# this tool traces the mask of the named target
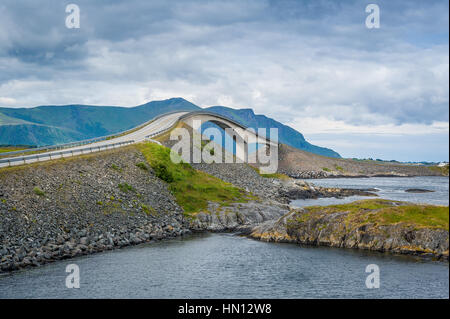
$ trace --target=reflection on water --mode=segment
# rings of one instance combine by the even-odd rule
[[[210,234],[133,247],[74,259],[0,277],[0,298],[22,297],[27,298],[212,298],[425,298],[449,298],[449,271],[447,263],[427,262],[407,257],[356,250],[318,247],[303,247],[292,244],[277,244],[261,242],[227,234]],[[65,289],[65,266],[70,263],[75,263],[80,266],[81,280],[81,289]],[[380,289],[367,289],[365,285],[366,274],[365,269],[368,264],[376,264],[380,267],[381,285]]]
[[[53,263],[37,268],[0,276],[0,298],[449,298],[449,274],[448,263],[424,261],[411,257],[348,249],[316,247],[304,247],[292,244],[282,244],[266,243],[226,234],[206,234],[101,253]],[[379,188],[381,198],[448,205],[448,179],[436,177],[415,178],[328,179],[312,181],[317,185],[356,188]],[[65,266],[72,263],[80,265],[81,289],[66,289],[65,284]],[[367,289],[365,285],[366,274],[365,269],[368,264],[376,264],[380,267],[381,285],[380,289]],[[323,205],[352,201],[363,197],[354,197],[343,199],[325,199],[301,201],[294,201],[298,206]],[[403,192],[408,188],[423,188],[435,190],[435,193],[412,194]]]

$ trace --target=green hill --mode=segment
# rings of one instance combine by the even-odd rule
[[[161,114],[173,111],[184,110],[189,111],[202,110],[198,106],[181,98],[173,98],[168,100],[156,101],[133,107],[98,106],[82,105],[43,106],[31,108],[0,108],[0,145],[20,145],[41,146],[65,143],[113,134],[135,127]],[[255,128],[262,127],[275,127],[279,129],[279,141],[296,148],[317,154],[333,157],[340,157],[339,154],[329,149],[316,146],[309,143],[305,140],[302,134],[287,126],[263,115],[255,115],[251,109],[243,109],[239,110],[218,106],[205,109],[229,117],[246,126]]]
[[[178,110],[197,110],[199,107],[181,98],[174,98],[168,100],[151,102],[138,106],[128,108],[124,107],[77,105],[51,106],[42,106],[31,108],[0,108],[0,144],[9,145],[34,145],[38,146],[58,144],[108,135],[120,132],[137,126],[160,114]]]

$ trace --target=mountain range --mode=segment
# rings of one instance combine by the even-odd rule
[[[30,108],[6,108],[0,107],[0,145],[22,145],[39,146],[60,144],[117,133],[137,126],[160,114],[178,110],[193,111],[202,109],[198,106],[181,98],[173,98],[168,100],[156,101],[133,107],[74,105],[48,106],[41,106]],[[303,135],[292,128],[263,115],[256,115],[252,109],[234,109],[222,106],[215,106],[203,109],[226,116],[248,127],[256,128],[261,127],[278,127],[279,141],[295,148],[324,156],[339,158],[340,154],[330,149],[313,145],[306,141]]]

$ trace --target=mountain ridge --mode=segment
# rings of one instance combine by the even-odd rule
[[[127,130],[137,126],[161,114],[173,111],[190,111],[203,110],[212,111],[231,118],[248,127],[256,128],[261,127],[277,127],[279,131],[279,141],[290,146],[317,154],[332,157],[341,157],[338,153],[330,149],[313,145],[306,141],[303,135],[294,129],[264,115],[256,114],[251,108],[235,109],[223,106],[215,106],[202,108],[182,98],[178,97],[164,100],[154,101],[131,107],[82,105],[78,104],[60,105],[45,105],[28,108],[6,108],[0,107],[0,145],[26,145],[41,146],[59,144],[109,135]]]
[[[241,109],[234,109],[223,106],[212,106],[205,109],[228,117],[248,127],[250,127],[256,130],[258,127],[267,128],[278,128],[278,140],[282,143],[306,151],[320,155],[338,158],[342,157],[338,153],[331,149],[314,145],[306,141],[303,134],[284,124],[262,114],[255,114],[253,110],[249,108]]]

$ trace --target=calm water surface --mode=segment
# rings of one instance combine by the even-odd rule
[[[315,185],[325,187],[334,187],[359,189],[372,188],[378,189],[377,195],[381,198],[419,203],[424,203],[449,206],[449,177],[432,177],[392,178],[383,177],[369,178],[340,178],[324,179],[306,180]],[[325,198],[305,200],[296,200],[291,203],[294,206],[327,205],[351,202],[357,200],[370,198],[368,197],[353,196],[342,199],[330,198]],[[418,188],[431,190],[434,192],[422,193],[409,193],[404,191],[413,188]]]
[[[436,262],[425,262],[407,257],[343,249],[302,247],[292,244],[277,244],[261,242],[228,234],[210,234],[123,249],[51,264],[38,268],[0,277],[0,297],[5,298],[19,297],[24,298],[103,298],[326,298],[449,298],[449,264]],[[70,263],[75,263],[80,266],[81,280],[81,289],[65,289],[65,266]],[[368,290],[365,285],[366,274],[365,269],[368,264],[377,264],[380,268],[381,288]]]
[[[205,234],[133,247],[57,262],[40,267],[0,276],[0,298],[449,298],[449,263],[425,261],[410,257],[347,249],[316,247],[304,247],[292,244],[282,244],[266,243],[228,234]],[[397,179],[393,178],[314,180],[316,185],[363,188],[376,187],[381,190],[379,194],[387,198],[448,205],[448,179],[442,178]],[[65,284],[65,267],[73,262],[80,267],[81,289],[66,289]],[[377,264],[380,269],[381,288],[368,290],[365,285],[366,276],[365,269],[368,264]],[[416,194],[403,193],[404,188],[433,188],[436,193]],[[305,202],[297,205],[305,206]]]

